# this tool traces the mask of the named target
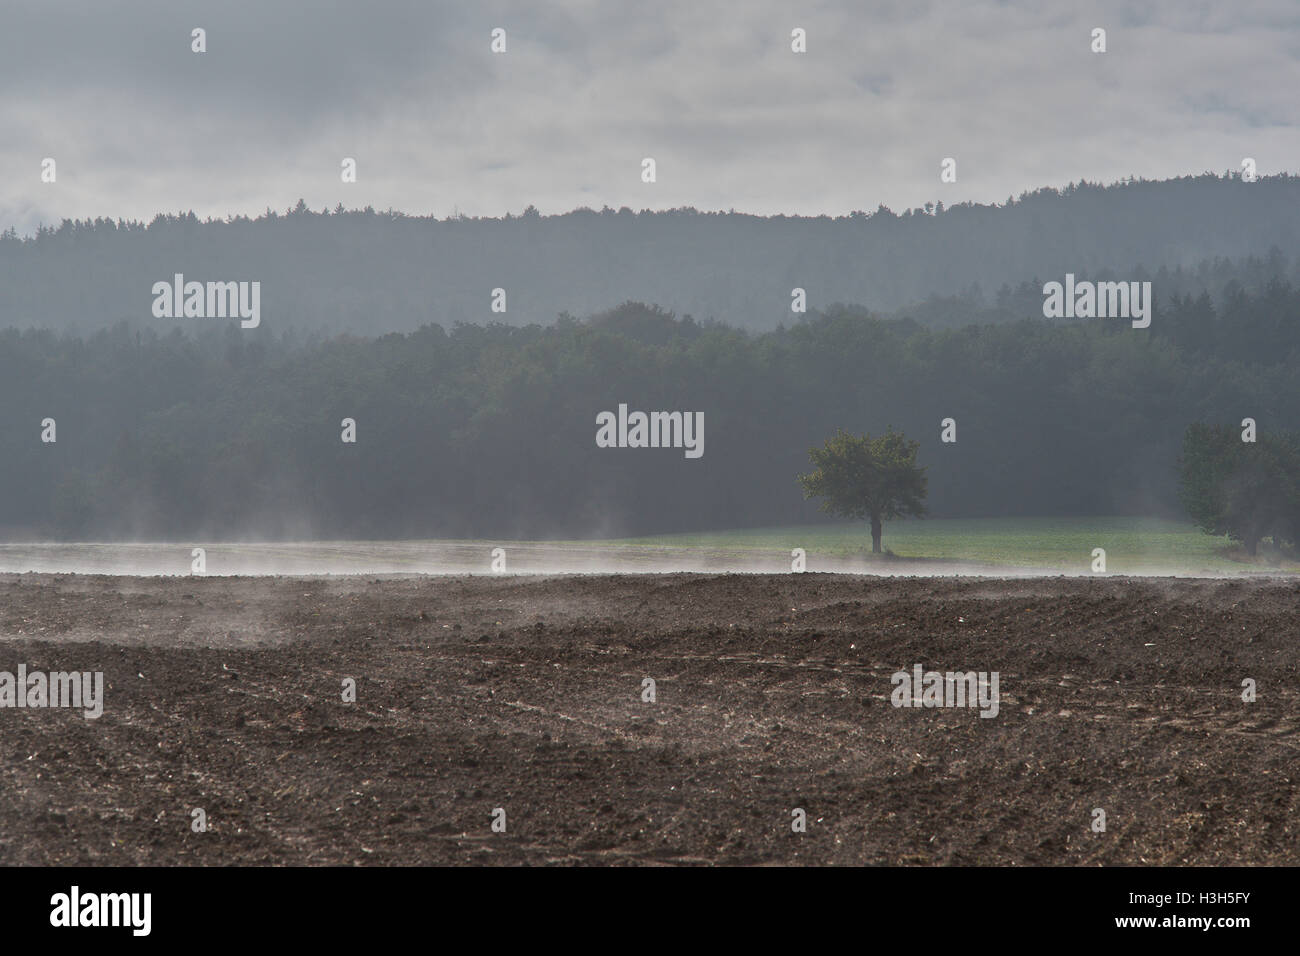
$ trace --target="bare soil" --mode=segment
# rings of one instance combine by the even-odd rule
[[[0,574],[0,669],[104,671],[106,707],[98,720],[68,710],[0,709],[0,863],[11,864],[1089,864],[1300,864],[1300,584],[1292,580],[901,578],[789,573],[490,577],[127,577]],[[926,669],[1000,672],[1000,714],[991,720],[972,709],[894,708],[890,675],[919,663]],[[791,832],[792,809],[807,811],[807,833]],[[356,680],[357,702],[342,702],[343,679]],[[506,833],[491,831],[494,808],[506,810]],[[193,809],[206,811],[207,832],[192,831]],[[641,700],[645,677],[656,681],[656,702]],[[1257,682],[1257,701],[1241,700],[1245,678]],[[1106,832],[1092,831],[1095,807],[1106,811]]]

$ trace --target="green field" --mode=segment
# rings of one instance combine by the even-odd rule
[[[1004,518],[899,520],[885,524],[882,546],[898,558],[1060,570],[1064,574],[1090,571],[1094,547],[1106,551],[1106,572],[1114,574],[1178,573],[1183,574],[1300,571],[1300,564],[1270,552],[1250,560],[1225,538],[1208,536],[1190,523],[1148,518],[1116,517],[1080,518]],[[681,534],[619,540],[608,544],[749,551],[785,551],[802,548],[809,553],[848,557],[871,551],[870,533],[865,522]]]

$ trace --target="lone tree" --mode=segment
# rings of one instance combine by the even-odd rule
[[[1211,534],[1227,536],[1241,543],[1249,555],[1256,555],[1260,540],[1269,536],[1279,548],[1285,542],[1296,543],[1300,526],[1300,438],[1287,434],[1260,435],[1255,442],[1243,442],[1235,426],[1196,424],[1189,426],[1182,445],[1180,497],[1188,513],[1200,527]]]
[[[809,454],[816,471],[796,477],[806,498],[821,497],[820,510],[845,517],[870,520],[874,553],[881,553],[882,521],[902,516],[920,517],[926,513],[923,501],[927,492],[926,468],[915,465],[919,443],[891,430],[874,439],[870,435],[854,436],[839,429],[821,448],[813,447]]]

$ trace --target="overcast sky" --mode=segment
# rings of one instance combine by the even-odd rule
[[[586,207],[729,209],[761,213],[840,214],[885,204],[898,210],[936,200],[994,202],[1039,186],[1227,170],[1254,156],[1261,174],[1300,170],[1300,4],[1293,0],[1147,0],[1143,2],[811,2],[672,0],[543,3],[229,0],[133,3],[4,0],[0,14],[0,229],[97,216],[150,219],[156,212],[192,210],[201,217],[284,209],[303,197],[310,206],[393,207],[415,214],[499,215],[534,204],[545,214]],[[358,160],[358,183],[339,181],[344,156]],[[57,160],[57,184],[40,183],[42,158]],[[940,162],[957,159],[957,183],[939,183]],[[658,182],[641,183],[641,158],[656,158]],[[1107,53],[1090,52],[1092,28],[1107,29]],[[507,53],[489,52],[494,27],[507,30]],[[194,27],[207,29],[207,53],[190,52]],[[791,52],[791,29],[807,31],[807,54]]]

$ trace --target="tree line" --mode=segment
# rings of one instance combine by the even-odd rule
[[[634,303],[581,320],[565,317],[547,326],[463,325],[366,338],[352,336],[248,335],[236,326],[163,334],[122,325],[85,335],[0,331],[0,523],[6,538],[577,537],[779,525],[820,519],[791,481],[807,467],[807,450],[839,429],[880,435],[891,427],[917,441],[929,482],[928,509],[937,516],[1184,514],[1179,463],[1187,426],[1256,420],[1262,437],[1287,430],[1300,420],[1295,338],[1277,316],[1277,298],[1297,295],[1285,283],[1271,292],[1241,292],[1229,316],[1195,300],[1166,303],[1147,332],[1123,322],[1030,320],[938,330],[852,308],[834,308],[788,328],[756,334]],[[622,404],[637,409],[702,413],[705,453],[694,460],[673,449],[597,447],[597,416]],[[341,441],[343,419],[355,421],[355,444]],[[951,418],[953,442],[941,440],[941,421]],[[53,442],[41,441],[47,418],[56,425]]]

